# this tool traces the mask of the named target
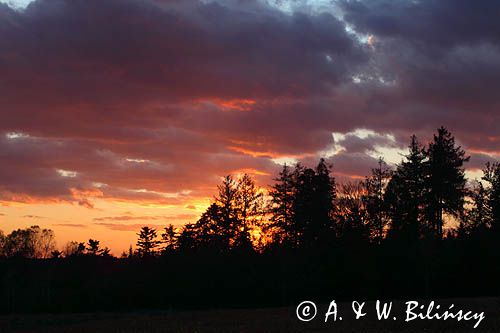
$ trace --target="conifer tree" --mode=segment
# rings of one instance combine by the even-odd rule
[[[137,243],[137,249],[139,256],[143,257],[147,257],[154,256],[156,252],[156,249],[160,243],[157,239],[157,234],[156,229],[145,226],[140,230],[138,235],[139,237]]]
[[[236,200],[238,193],[238,185],[236,180],[232,176],[228,175],[223,179],[222,184],[218,185],[218,193],[215,197],[214,202],[218,208],[216,222],[220,231],[221,240],[225,243],[224,247],[228,249],[232,247],[233,245],[235,233],[234,227],[237,223],[238,214],[236,207]]]
[[[415,135],[412,135],[408,154],[405,158],[397,167],[390,180],[386,190],[385,199],[390,219],[390,225],[389,236],[396,238],[401,238],[407,241],[413,241],[419,238],[421,230],[421,226],[424,221],[424,209],[425,171],[425,162],[426,158],[424,149],[419,143]]]
[[[177,248],[177,238],[178,236],[176,231],[173,225],[169,224],[164,230],[165,231],[161,234],[163,246],[164,244],[163,251],[165,253],[170,253],[174,252]]]
[[[270,226],[271,226],[273,241],[276,243],[287,246],[292,246],[296,245],[298,236],[295,228],[294,227],[294,210],[293,210],[295,194],[295,182],[291,168],[285,164],[277,177],[269,193],[271,197],[271,204],[269,209],[271,222]]]
[[[282,235],[277,240],[291,247],[316,247],[319,243],[326,244],[335,237],[334,225],[332,221],[333,209],[333,204],[336,194],[335,180],[331,173],[331,167],[321,158],[315,169],[303,167],[299,162],[292,171],[285,165],[271,191],[272,203],[271,209],[273,225],[276,229],[275,232]]]
[[[426,164],[426,213],[429,224],[430,233],[435,237],[442,238],[443,234],[444,214],[446,213],[457,217],[461,217],[463,213],[464,201],[466,190],[465,186],[466,182],[464,170],[464,163],[469,160],[460,146],[456,146],[454,138],[446,128],[441,127],[430,144],[426,153],[428,160]]]

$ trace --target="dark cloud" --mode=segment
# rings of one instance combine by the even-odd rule
[[[500,156],[498,156],[495,160],[495,158],[489,155],[478,153],[472,153],[470,156],[470,161],[469,159],[468,167],[471,169],[478,169],[483,170],[487,162],[488,163],[494,163],[499,161],[500,160]]]
[[[331,159],[340,178],[365,175],[377,163],[373,156],[378,146],[400,148],[406,145],[411,134],[416,133],[425,144],[435,129],[442,125],[449,127],[462,145],[479,157],[471,159],[471,167],[498,157],[500,137],[497,88],[500,81],[499,4],[492,1],[341,1],[342,19],[328,13],[285,13],[258,0],[241,1],[65,0],[37,0],[21,12],[0,4],[0,160],[3,167],[0,177],[0,202],[70,202],[92,208],[93,198],[192,207],[189,201],[211,196],[222,175],[238,172],[252,172],[260,184],[269,184],[279,167],[272,158],[293,157],[312,163],[322,153],[338,143],[345,149]],[[357,34],[374,35],[368,44],[346,29],[346,22]],[[357,128],[372,129],[372,134],[362,137],[350,134]],[[342,142],[333,142],[332,131],[347,134]]]
[[[289,16],[264,5],[256,6],[254,1],[231,6],[212,2],[204,4],[194,1],[186,1],[183,5],[166,3],[160,6],[151,1],[124,0],[98,1],[39,0],[30,5],[24,12],[14,12],[4,6],[2,15],[8,18],[2,30],[4,70],[4,79],[9,83],[6,104],[18,110],[33,109],[38,102],[51,105],[53,111],[45,110],[44,115],[65,120],[66,126],[79,125],[74,122],[110,119],[127,124],[129,120],[140,118],[139,109],[154,116],[156,110],[144,110],[144,106],[162,105],[167,97],[168,105],[177,100],[208,98],[240,98],[300,96],[328,91],[331,86],[349,78],[350,70],[367,59],[364,52],[345,31],[342,23],[331,15],[308,16],[301,14]],[[175,115],[175,110],[161,109],[162,118]],[[76,119],[60,109],[72,106],[72,113],[80,115]],[[18,117],[8,122],[13,125],[24,121]],[[128,114],[124,109],[128,105],[135,111]],[[124,118],[120,120],[112,117],[118,113]],[[331,57],[333,63],[327,62],[327,54]]]
[[[461,0],[442,0],[438,1],[428,0],[413,1],[407,0],[396,1],[384,0],[355,1],[341,0],[342,7],[346,14],[344,18],[355,27],[357,31],[369,34],[400,39],[405,39],[411,42],[420,42],[427,50],[433,46],[442,47],[449,47],[454,45],[473,44],[480,42],[498,42],[500,38],[500,23],[498,19],[500,4],[494,0],[475,1]]]
[[[443,124],[453,128],[462,136],[470,136],[475,138],[475,145],[482,147],[490,146],[487,136],[499,137],[500,131],[496,125],[500,119],[497,111],[499,104],[495,87],[500,81],[500,49],[497,44],[500,39],[500,25],[497,15],[500,10],[500,4],[496,1],[475,1],[455,0],[433,1],[394,1],[377,0],[373,1],[341,1],[345,19],[357,32],[374,36],[373,56],[378,75],[394,85],[382,90],[369,87],[375,100],[388,103],[387,107],[407,119],[407,121],[391,114],[387,119],[394,121],[392,127],[400,126],[407,123],[409,128],[422,127],[436,127]],[[473,122],[466,120],[471,117],[475,118]]]

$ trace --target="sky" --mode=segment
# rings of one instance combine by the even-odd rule
[[[446,126],[471,156],[467,174],[474,179],[485,162],[500,160],[500,100],[497,93],[500,82],[500,3],[496,1],[442,0],[277,1],[249,0],[52,0],[18,1],[0,1],[0,228],[5,232],[35,224],[55,230],[59,246],[70,240],[83,241],[95,237],[118,254],[135,243],[137,230],[144,224],[162,229],[168,222],[177,225],[195,221],[209,203],[223,175],[250,173],[262,187],[270,184],[284,162],[301,161],[309,166],[324,156],[333,164],[335,177],[341,182],[367,175],[381,154],[390,163],[398,163],[413,133],[425,144],[440,125]]]

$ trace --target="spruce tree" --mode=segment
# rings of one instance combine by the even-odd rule
[[[332,222],[333,206],[336,195],[336,186],[335,179],[331,174],[332,166],[326,163],[325,159],[321,158],[315,169],[314,184],[314,194],[312,200],[312,215],[311,236],[311,241],[319,241],[324,244],[329,243],[333,241],[334,233],[334,225]]]
[[[454,138],[446,128],[441,127],[430,144],[426,152],[428,159],[426,163],[426,214],[431,235],[438,238],[442,238],[443,234],[444,214],[446,213],[456,217],[461,217],[463,213],[464,201],[466,190],[465,186],[466,182],[465,176],[464,163],[469,160],[460,146],[456,146]]]
[[[236,233],[234,228],[237,223],[238,213],[236,207],[236,201],[238,193],[238,185],[236,180],[232,176],[228,175],[223,179],[222,184],[218,185],[218,194],[214,197],[214,202],[218,208],[217,217],[218,220],[216,222],[220,231],[221,240],[225,243],[224,247],[228,249],[234,246],[234,240]]]
[[[409,152],[404,159],[397,167],[387,187],[385,196],[390,222],[389,236],[396,238],[402,238],[406,241],[413,241],[419,238],[424,217],[425,162],[426,157],[424,148],[419,143],[417,137],[413,134],[409,147]]]
[[[157,239],[157,234],[156,229],[145,226],[140,230],[138,235],[139,237],[137,242],[138,254],[142,257],[148,257],[156,255],[156,249],[160,243]]]
[[[297,234],[294,223],[294,216],[295,182],[291,168],[285,164],[279,174],[277,178],[274,179],[275,183],[271,188],[269,193],[271,197],[271,204],[269,208],[271,222],[270,227],[272,234],[272,238],[274,243],[290,247],[294,247],[297,243]]]
[[[334,208],[333,204],[336,196],[336,189],[335,180],[331,173],[331,168],[324,159],[320,159],[315,169],[304,167],[298,162],[292,171],[289,167],[284,166],[270,192],[272,200],[270,209],[273,231],[278,237],[274,237],[277,242],[288,247],[316,247],[321,244],[327,244],[335,235],[332,217]]]

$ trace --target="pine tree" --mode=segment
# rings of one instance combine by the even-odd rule
[[[87,250],[87,254],[90,255],[96,256],[101,254],[102,250],[100,247],[100,243],[98,240],[90,239],[88,241],[88,245],[86,249]]]
[[[318,241],[324,244],[331,242],[335,236],[334,225],[332,221],[333,207],[334,201],[336,197],[336,187],[335,180],[331,173],[332,166],[326,163],[325,159],[321,158],[315,169],[314,184],[314,195],[312,199],[312,221],[311,230],[312,234],[311,241]]]
[[[225,252],[229,251],[231,247],[230,244],[232,240],[229,235],[231,230],[228,231],[224,221],[224,217],[222,214],[221,209],[216,203],[212,203],[202,215],[196,223],[185,225],[179,237],[179,247],[185,249],[198,250],[203,249],[214,252]]]
[[[425,150],[419,143],[415,135],[412,135],[409,147],[409,154],[405,156],[405,160],[398,165],[388,184],[385,195],[385,199],[390,219],[390,225],[389,236],[396,238],[401,238],[407,241],[413,241],[419,238],[423,221],[425,179]]]
[[[169,224],[164,230],[165,231],[161,234],[163,246],[164,244],[163,251],[165,253],[170,253],[174,252],[177,248],[177,238],[178,236],[176,231],[173,225]]]
[[[426,153],[428,158],[426,165],[426,184],[427,218],[429,222],[429,227],[431,235],[438,238],[442,238],[443,234],[443,218],[445,213],[458,217],[462,217],[466,191],[465,186],[466,182],[463,164],[468,161],[470,157],[465,157],[465,153],[460,146],[455,146],[455,139],[447,129],[442,127],[438,129],[438,134],[434,136],[434,140],[430,143]]]
[[[218,228],[220,228],[220,236],[222,237],[222,241],[225,243],[224,247],[228,249],[234,245],[235,230],[234,227],[237,223],[238,213],[236,207],[236,203],[238,192],[238,185],[236,180],[232,176],[228,175],[223,180],[222,184],[218,186],[218,193],[215,198],[214,202],[218,208],[217,217]]]
[[[294,212],[293,208],[295,195],[295,182],[290,167],[285,164],[279,174],[278,178],[275,178],[275,183],[270,190],[271,202],[269,209],[271,216],[271,225],[273,241],[278,244],[294,247],[297,243],[297,233],[294,227]]]
[[[294,171],[295,184],[296,188],[295,193],[295,197],[293,202],[294,218],[294,228],[297,235],[297,242],[299,247],[313,246],[314,242],[314,227],[313,227],[315,215],[314,209],[315,189],[315,172],[312,168],[307,168],[297,165]]]
[[[145,226],[140,230],[138,235],[139,237],[137,243],[137,248],[138,254],[142,257],[147,257],[154,256],[156,252],[156,249],[160,243],[157,239],[157,234],[156,229]]]
[[[326,244],[335,237],[334,226],[332,222],[333,204],[336,194],[335,180],[331,173],[331,167],[321,158],[315,169],[303,167],[299,162],[292,171],[285,165],[271,191],[272,203],[271,209],[274,232],[279,236],[274,238],[283,245],[290,247],[316,247],[321,244]]]
[[[202,248],[212,251],[219,252],[224,252],[236,249],[245,250],[249,250],[253,249],[253,241],[252,236],[254,228],[258,226],[260,220],[264,213],[263,202],[263,196],[250,176],[246,174],[237,180],[230,176],[226,176],[223,180],[222,184],[218,186],[218,193],[213,202],[202,215],[196,223],[185,225],[177,238],[177,242],[176,246],[181,250],[198,250]]]

